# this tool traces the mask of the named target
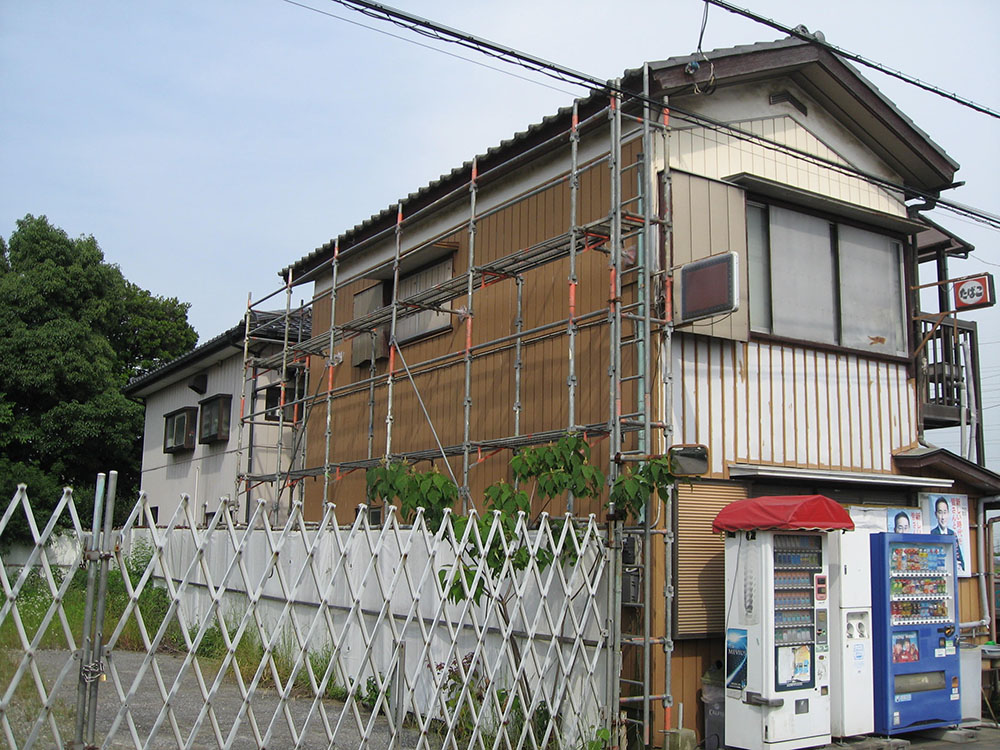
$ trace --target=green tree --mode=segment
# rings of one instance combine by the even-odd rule
[[[0,489],[9,500],[19,482],[27,482],[38,522],[48,520],[44,509],[56,503],[62,486],[72,485],[80,508],[90,501],[97,472],[117,469],[119,473],[119,497],[129,497],[138,487],[144,407],[126,398],[121,391],[128,381],[194,348],[198,337],[187,321],[188,304],[154,295],[125,279],[117,265],[107,263],[94,236],[70,237],[42,216],[26,215],[4,244],[0,238]],[[7,527],[2,542],[25,537],[28,529],[23,521]]]

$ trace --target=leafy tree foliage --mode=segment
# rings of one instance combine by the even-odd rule
[[[125,279],[117,265],[107,263],[94,236],[71,237],[41,216],[25,215],[5,244],[0,237],[0,489],[4,500],[12,497],[18,483],[27,482],[39,524],[48,520],[43,508],[56,504],[63,485],[72,485],[81,508],[90,497],[98,471],[119,471],[119,498],[131,495],[138,485],[144,407],[126,398],[121,391],[128,381],[194,348],[198,337],[187,321],[188,304],[154,295]],[[4,543],[26,536],[28,527],[15,516],[2,538]]]

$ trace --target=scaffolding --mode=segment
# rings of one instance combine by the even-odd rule
[[[442,461],[457,486],[465,511],[474,505],[469,476],[485,458],[556,440],[567,432],[582,433],[593,445],[607,440],[606,473],[610,485],[626,463],[639,463],[664,454],[672,441],[671,358],[669,121],[667,107],[651,105],[649,66],[642,70],[643,97],[595,93],[548,120],[549,132],[535,143],[493,152],[485,169],[479,157],[466,166],[463,180],[451,173],[444,194],[422,205],[410,199],[396,206],[394,225],[348,247],[352,260],[377,247],[392,247],[392,257],[373,262],[363,273],[392,283],[386,303],[346,321],[338,318],[338,298],[359,275],[356,271],[344,278],[344,251],[338,238],[320,270],[330,282],[308,305],[292,306],[293,286],[318,279],[317,270],[294,280],[289,269],[282,289],[248,305],[238,449],[242,468],[236,491],[244,506],[259,483],[274,484],[280,506],[302,501],[304,480],[321,481],[323,506],[332,501],[335,483],[351,473],[391,460]],[[619,669],[609,670],[608,694],[616,697],[624,721],[637,725],[644,746],[653,747],[653,703],[662,705],[664,730],[671,730],[670,616],[673,602],[673,497],[665,497],[650,505],[632,527],[610,508],[608,541],[619,552],[612,582],[614,653],[620,654]],[[569,223],[559,234],[491,256],[478,254],[477,235],[484,221],[513,210],[554,187],[567,192]],[[565,422],[527,431],[522,423],[525,351],[531,345],[562,339],[566,343]],[[501,353],[513,358],[512,434],[475,435],[474,374]],[[422,312],[445,315],[463,335],[461,347],[418,361],[408,361],[398,337],[402,320]],[[460,441],[443,442],[418,388],[417,377],[445,369],[461,372]],[[413,293],[400,292],[403,265],[461,234],[465,235],[467,264],[461,272]],[[581,360],[580,336],[597,331],[606,345],[607,413],[602,420],[581,421],[581,367],[593,370],[598,363]],[[254,428],[264,416],[257,399],[262,373],[277,374],[280,387],[275,470],[256,474],[252,460]],[[525,279],[556,267],[557,262],[567,266],[565,315],[526,326]],[[515,313],[512,333],[476,341],[476,308],[483,291],[510,281]],[[338,402],[367,394],[367,438],[364,456],[337,456],[333,448],[338,429]],[[278,354],[254,355],[255,311],[284,293],[284,344]],[[606,306],[580,310],[580,263],[585,253],[602,253],[606,261]],[[418,407],[404,418],[425,420],[432,438],[426,445],[401,447],[394,435],[400,388],[409,387]],[[492,197],[495,186],[522,168],[554,157],[559,167],[510,196]],[[343,347],[370,341],[367,375],[337,386],[335,372],[344,365]],[[662,540],[663,614],[657,636],[652,631],[653,539]],[[604,214],[583,218],[581,186],[585,178],[606,185],[608,200]],[[451,216],[464,203],[463,217],[410,240],[407,230],[430,217]],[[665,664],[660,688],[653,687],[653,646],[662,647]],[[322,434],[323,446],[306,451],[306,434],[312,424],[312,440]],[[379,341],[387,330],[387,363],[379,367]],[[384,445],[375,439],[384,403]],[[568,496],[566,512],[580,513],[574,497]],[[328,327],[314,310],[330,307]],[[303,319],[313,321],[311,335],[304,335]]]

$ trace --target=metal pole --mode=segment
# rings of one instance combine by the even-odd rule
[[[401,251],[401,241],[403,217],[402,205],[398,204],[393,265],[393,282],[391,302],[391,315],[389,345],[389,359],[386,378],[387,384],[386,438],[385,459],[386,463],[390,461],[391,453],[393,413],[393,403],[395,356],[397,346],[396,339],[396,330],[399,310],[398,299],[399,272]]]
[[[577,333],[576,312],[576,295],[578,283],[577,267],[578,207],[580,179],[579,172],[579,122],[578,101],[574,99],[570,133],[570,158],[571,162],[569,179],[570,199],[569,254],[567,335],[568,341],[567,407],[568,411],[568,429],[574,432],[576,424],[576,337]],[[571,490],[567,495],[567,512],[572,515],[575,511],[575,495]]]
[[[663,704],[665,710],[664,729],[670,729],[673,700],[671,687],[672,675],[672,617],[674,593],[673,576],[673,554],[675,541],[674,522],[674,505],[676,484],[672,484],[665,499],[664,520],[665,527],[664,542],[664,654],[665,658]],[[668,256],[664,265],[665,297],[664,323],[660,351],[663,386],[663,438],[665,451],[673,444],[673,339],[672,258]],[[669,254],[672,246],[672,184],[670,174],[670,142],[668,98],[664,96],[663,115],[663,127],[661,135],[663,166],[661,181],[663,199],[662,236],[664,253]]]
[[[330,470],[330,457],[332,433],[332,416],[333,410],[332,399],[334,376],[334,354],[337,292],[339,265],[339,237],[335,240],[334,255],[332,260],[331,305],[328,345],[326,408],[325,431],[324,467],[323,501],[324,509],[329,500]],[[369,436],[369,458],[371,455],[371,430]],[[306,420],[303,418],[303,429],[306,429]]]
[[[406,640],[401,640],[397,645],[397,656],[395,681],[394,724],[390,747],[395,748],[400,747],[402,729],[406,714],[406,703],[405,699],[406,681],[405,669],[406,661]]]
[[[609,115],[611,140],[609,160],[610,180],[610,203],[609,302],[608,310],[609,334],[609,434],[609,465],[608,480],[613,483],[617,476],[617,458],[621,451],[621,415],[622,411],[621,390],[621,370],[622,322],[620,305],[621,297],[621,97],[616,94],[612,96]]]
[[[375,411],[376,400],[375,397],[375,386],[377,374],[377,365],[376,361],[377,347],[377,329],[373,329],[370,333],[371,357],[369,363],[369,399],[368,403],[369,409],[368,440],[368,444],[367,457],[371,459],[374,455],[374,433]]]
[[[638,342],[636,356],[638,363],[636,405],[642,412],[643,428],[639,435],[639,452],[648,452],[651,441],[650,407],[647,383],[650,367],[650,343],[648,339],[651,323],[649,294],[650,282],[649,255],[654,247],[651,238],[653,192],[650,188],[652,169],[649,94],[650,81],[648,64],[644,64],[643,91],[644,95],[642,125],[643,155],[638,179],[640,206],[643,217],[643,232],[638,236],[637,251],[637,262],[639,266],[637,297],[641,307],[641,321],[635,321]],[[643,644],[642,649],[643,671],[643,730],[645,747],[650,748],[652,743],[651,690],[652,657],[651,652],[652,623],[651,619],[652,565],[652,536],[651,529],[653,501],[652,495],[644,508],[643,529]]]
[[[609,114],[610,140],[609,156],[610,200],[609,295],[608,316],[609,330],[609,454],[608,481],[613,484],[618,474],[617,458],[621,451],[621,312],[620,308],[621,284],[621,97],[616,93],[611,97]],[[622,551],[623,522],[618,518],[617,509],[612,509],[613,594],[611,603],[612,637],[611,706],[615,712],[612,722],[612,747],[617,747],[621,693],[621,661]]]
[[[520,436],[520,419],[522,411],[521,394],[521,382],[523,366],[523,295],[524,277],[519,274],[515,280],[517,293],[516,297],[517,313],[515,323],[515,361],[514,365],[515,375],[514,427],[514,436]]]
[[[474,157],[472,162],[469,188],[470,200],[470,213],[468,233],[468,249],[467,298],[465,316],[466,337],[464,361],[464,395],[463,456],[462,485],[461,490],[463,497],[463,509],[467,514],[471,505],[471,494],[469,489],[470,437],[470,430],[472,399],[471,390],[471,376],[472,360],[471,353],[474,310],[473,305],[475,258],[475,246],[477,225],[476,212],[478,160]]]
[[[276,469],[275,474],[280,477],[282,473],[282,462],[284,446],[284,411],[286,399],[286,388],[288,376],[289,340],[293,274],[293,269],[289,269],[286,284],[286,306],[285,311],[282,355],[278,421],[278,430],[276,452]],[[277,509],[280,508],[280,500],[286,484],[287,480],[279,480]],[[293,488],[289,487],[289,494],[288,515],[291,516],[294,496]],[[290,455],[289,462],[289,473],[292,468],[294,459]]]
[[[243,348],[243,366],[244,370],[243,385],[240,402],[240,427],[238,435],[236,465],[239,466],[242,460],[242,454],[244,438],[244,430],[246,426],[246,404],[248,396],[247,392],[248,382],[251,382],[248,376],[249,362],[249,349],[251,306],[252,295],[248,294],[245,316],[245,326]],[[247,510],[245,511],[249,522],[250,504],[249,500],[250,486],[249,476],[253,474],[252,456],[253,430],[253,421],[251,417],[249,430],[250,432],[246,475],[242,478],[245,489]],[[235,497],[240,498],[240,491],[241,477],[237,474],[234,491]],[[255,368],[252,383],[256,387],[256,369]],[[253,393],[253,388],[251,388],[251,396]]]
[[[94,612],[94,602],[99,559],[99,544],[101,528],[102,509],[104,500],[106,475],[100,472],[97,477],[91,535],[87,542],[85,558],[88,562],[87,584],[85,604],[83,633],[80,654],[80,663],[74,741],[74,748],[83,748],[85,721],[87,713],[87,701],[89,690],[89,668],[93,653],[93,642],[92,631]]]
[[[112,541],[113,519],[118,475],[116,471],[111,471],[108,476],[107,491],[104,507],[104,525],[101,543],[100,566],[93,646],[93,654],[95,658],[88,675],[89,684],[88,689],[87,722],[86,741],[88,745],[94,745],[99,682],[104,677],[104,636],[103,632],[108,581],[108,574],[113,545]]]

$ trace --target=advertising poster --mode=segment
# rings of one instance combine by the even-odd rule
[[[921,509],[910,507],[891,507],[886,509],[886,530],[891,533],[925,533],[925,529],[922,521],[923,515]]]
[[[731,628],[727,631],[726,652],[726,678],[725,687],[740,690],[745,689],[747,682],[747,630]]]
[[[934,535],[954,535],[958,540],[956,547],[956,568],[959,577],[971,577],[970,561],[971,557],[968,518],[968,499],[966,495],[934,493],[920,493],[921,509],[925,517],[924,532]]]
[[[906,631],[892,633],[892,662],[897,663],[914,662],[919,661],[918,636],[917,631]]]

